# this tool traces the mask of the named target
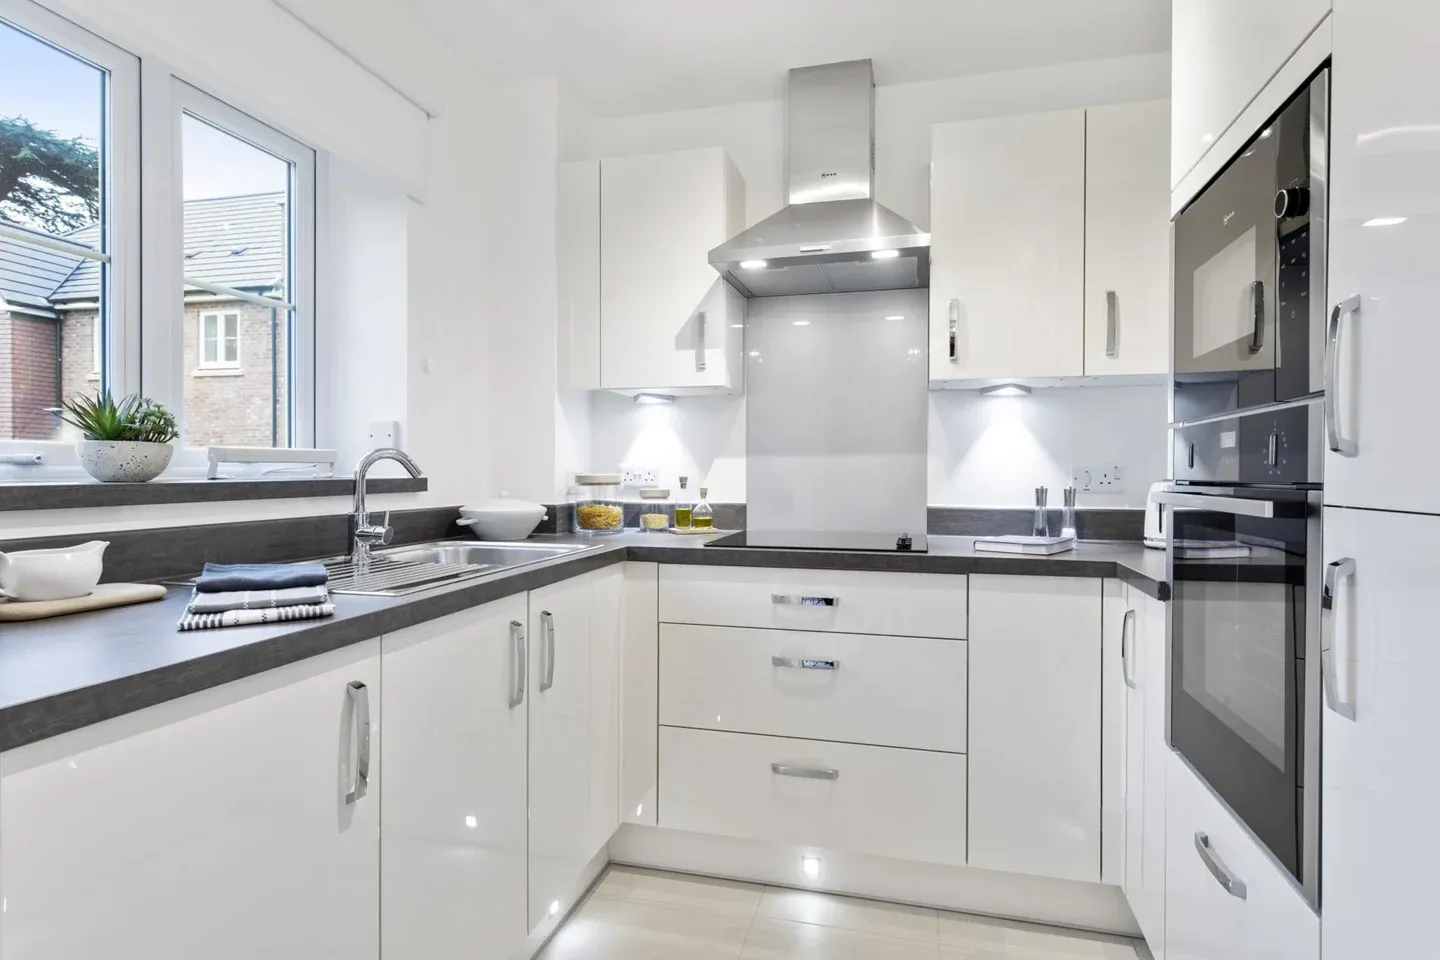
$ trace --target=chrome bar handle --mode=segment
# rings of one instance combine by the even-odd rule
[[[1252,354],[1260,353],[1264,346],[1265,319],[1264,282],[1260,280],[1254,280],[1251,285],[1252,298],[1253,326],[1248,351]]]
[[[1122,622],[1121,650],[1122,664],[1122,675],[1126,686],[1137,690],[1137,685],[1131,675],[1129,648],[1136,620],[1136,609],[1127,609]]]
[[[1356,442],[1342,435],[1339,423],[1339,351],[1343,316],[1347,314],[1359,314],[1363,300],[1359,294],[1354,294],[1334,306],[1330,315],[1325,347],[1324,379],[1323,383],[1325,395],[1324,405],[1327,440],[1329,450],[1347,457],[1357,457],[1358,447]]]
[[[1118,358],[1118,296],[1116,290],[1106,290],[1106,299],[1107,329],[1105,352],[1106,358]]]
[[[1214,512],[1268,519],[1276,517],[1276,506],[1273,501],[1202,494],[1194,494],[1171,491],[1160,491],[1155,494],[1155,500],[1158,504],[1199,509]]]
[[[772,594],[771,600],[774,605],[789,605],[833,608],[838,606],[839,598],[832,596],[819,596]]]
[[[509,625],[512,644],[512,673],[514,683],[509,700],[509,708],[514,708],[523,704],[528,677],[528,658],[524,626],[520,621],[512,620]]]
[[[948,358],[951,363],[958,363],[958,335],[959,313],[959,298],[950,298],[948,305]]]
[[[770,767],[773,774],[788,777],[834,781],[838,779],[839,773],[838,769],[832,768],[816,768],[795,766],[776,762],[771,762]]]
[[[1214,849],[1207,834],[1198,830],[1194,835],[1195,848],[1211,873],[1228,894],[1244,901],[1247,897],[1247,888],[1245,882],[1232,874]]]
[[[1336,660],[1334,648],[1334,614],[1335,598],[1339,581],[1354,576],[1357,564],[1353,558],[1346,557],[1331,562],[1325,567],[1321,601],[1321,662],[1322,684],[1327,705],[1335,713],[1353,722],[1356,717],[1355,703],[1346,701],[1341,697],[1336,669]]]
[[[695,351],[695,371],[703,373],[707,370],[706,349],[706,330],[707,312],[702,310],[697,315],[697,325]]]
[[[345,805],[352,805],[367,794],[368,790],[370,755],[370,719],[368,687],[360,681],[352,681],[346,686],[347,697],[351,703],[353,720],[359,736],[357,758],[350,790],[345,794]]]
[[[803,659],[796,661],[777,656],[771,656],[772,666],[783,668],[797,668],[801,669],[833,671],[838,670],[839,664],[837,660],[829,659]]]
[[[555,666],[555,631],[553,614],[545,609],[541,614],[544,643],[544,662],[542,676],[539,686],[541,693],[553,687]]]

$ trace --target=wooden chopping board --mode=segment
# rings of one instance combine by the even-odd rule
[[[166,587],[156,584],[140,584],[112,583],[98,585],[92,593],[83,597],[49,601],[0,601],[0,622],[11,622],[35,620],[162,599],[166,596]]]

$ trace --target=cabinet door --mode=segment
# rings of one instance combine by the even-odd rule
[[[1335,694],[1353,707],[1353,719],[1338,713],[1333,702],[1322,710],[1322,841],[1323,953],[1327,958],[1440,956],[1440,929],[1434,922],[1435,865],[1440,859],[1440,774],[1434,762],[1433,736],[1440,719],[1435,693],[1440,686],[1440,649],[1435,642],[1435,611],[1440,608],[1440,563],[1433,548],[1440,533],[1440,518],[1326,507],[1324,523],[1324,551],[1327,564],[1354,560],[1353,575],[1344,576],[1347,566],[1335,568],[1332,609],[1322,612],[1322,626],[1334,651]]]
[[[624,564],[609,567],[592,573],[592,605],[590,641],[589,738],[590,805],[587,849],[591,857],[607,844],[619,826],[620,722],[619,686],[620,652],[625,584]]]
[[[1112,819],[1107,813],[1104,837],[1108,849],[1112,829],[1121,837],[1121,867],[1118,880],[1130,903],[1136,902],[1143,878],[1143,778],[1144,756],[1143,733],[1144,701],[1137,670],[1136,650],[1139,637],[1138,591],[1119,583],[1118,599],[1111,595],[1113,581],[1106,581],[1105,619],[1107,679],[1118,672],[1118,683],[1106,682],[1105,689],[1107,718],[1113,709],[1107,699],[1113,690],[1120,700],[1119,715],[1121,726],[1116,750],[1108,749],[1112,741],[1107,737],[1104,750],[1107,772],[1113,766],[1119,766],[1120,798],[1119,823],[1112,828]],[[1116,636],[1118,669],[1112,669],[1109,651],[1112,631]],[[1119,755],[1111,761],[1112,752]]]
[[[1168,690],[1166,606],[1164,602],[1141,595],[1133,630],[1131,674],[1137,683],[1143,718],[1141,734],[1140,785],[1141,824],[1140,879],[1126,890],[1133,912],[1155,960],[1165,960],[1166,838],[1166,771],[1170,752],[1165,735]]]
[[[1172,116],[1170,187],[1176,186],[1319,24],[1332,7],[1329,0],[1174,0],[1172,7]],[[1359,7],[1369,0],[1356,0]]]
[[[708,251],[738,233],[744,226],[744,186],[735,167],[723,150],[712,148],[602,160],[601,168],[601,384],[606,389],[690,388],[724,392],[741,387],[740,331],[730,326],[741,321],[743,302],[708,263]]]
[[[969,746],[969,865],[985,868],[1095,882],[1101,878],[1101,580],[972,575],[970,579]]]
[[[1085,220],[1085,375],[1163,375],[1169,368],[1170,193],[1167,178],[1169,142],[1169,101],[1161,100],[1091,108],[1086,111]]]
[[[561,389],[598,389],[600,385],[600,295],[601,288],[600,215],[600,160],[562,162],[557,169],[557,226],[556,245],[557,291],[557,381]]]
[[[526,934],[526,709],[524,691],[526,597],[522,594],[383,636],[382,661],[385,678],[386,789],[382,836],[382,946],[386,956],[439,958],[511,955],[522,947]]]
[[[590,728],[590,654],[592,578],[586,575],[531,591],[529,595],[529,927],[531,931],[562,914],[578,892],[574,888],[591,857]]]
[[[932,382],[1077,376],[1083,374],[1085,111],[1071,110],[934,125],[932,132],[931,209],[930,365]],[[955,331],[953,355],[950,334],[952,317]]]
[[[379,958],[381,707],[379,641],[373,639],[0,755],[0,897],[5,905],[1,953],[8,960],[64,960],[100,956],[173,960],[273,957]],[[358,726],[369,702],[368,792],[346,801],[357,785],[364,738]]]
[[[1440,324],[1434,323],[1434,306],[1440,295],[1440,276],[1433,265],[1440,248],[1440,185],[1432,174],[1440,160],[1440,140],[1420,132],[1440,129],[1440,103],[1432,94],[1440,78],[1433,40],[1440,28],[1440,6],[1388,0],[1342,0],[1336,5],[1335,64],[1345,70],[1332,84],[1330,195],[1330,252],[1329,299],[1340,312],[1338,374],[1329,395],[1342,435],[1356,444],[1353,453],[1327,452],[1324,468],[1327,504],[1440,514],[1440,487],[1429,481],[1440,473],[1440,448],[1430,441],[1434,358],[1440,350]]]
[[[652,826],[656,825],[659,678],[658,673],[658,563],[627,562],[624,566],[624,591],[620,661],[621,742],[620,747],[620,814],[624,821]]]

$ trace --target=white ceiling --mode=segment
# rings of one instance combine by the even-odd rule
[[[776,98],[783,94],[785,73],[791,67],[868,57],[874,61],[877,84],[886,85],[1168,50],[1171,6],[1166,0],[567,0],[399,0],[483,76],[497,81],[557,77],[595,114],[608,117]]]

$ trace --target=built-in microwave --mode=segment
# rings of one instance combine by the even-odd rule
[[[1185,422],[1300,399],[1321,392],[1324,350],[1329,68],[1321,68],[1244,146],[1228,164],[1173,220],[1173,420]]]

